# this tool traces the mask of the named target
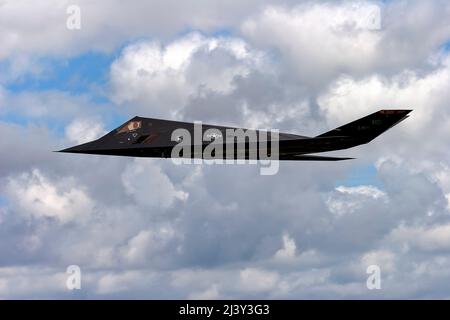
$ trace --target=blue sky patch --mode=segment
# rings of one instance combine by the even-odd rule
[[[107,83],[109,67],[118,54],[108,54],[96,52],[88,52],[76,57],[65,60],[57,59],[48,60],[44,59],[43,63],[45,66],[45,74],[41,75],[27,75],[15,82],[6,85],[5,88],[14,93],[25,91],[35,91],[56,90],[69,92],[75,95],[87,93],[91,94],[94,101],[105,101],[106,99],[101,93],[101,89]]]
[[[377,170],[374,164],[364,165],[356,165],[352,167],[348,175],[345,179],[337,181],[335,185],[338,186],[354,187],[364,185],[371,185],[383,189],[383,183],[379,178],[377,174]]]

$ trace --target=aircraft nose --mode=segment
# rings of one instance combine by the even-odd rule
[[[94,144],[93,142],[90,142],[86,143],[71,147],[61,150],[60,150],[56,152],[69,153],[85,153],[93,150],[94,148]]]

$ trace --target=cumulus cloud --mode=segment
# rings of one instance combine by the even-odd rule
[[[295,240],[291,238],[290,238],[288,234],[284,234],[283,237],[283,247],[275,253],[274,259],[281,260],[281,261],[285,260],[289,260],[294,258],[296,254],[296,247]]]
[[[449,96],[445,88],[450,81],[448,63],[445,59],[436,69],[421,75],[413,71],[406,71],[398,75],[388,78],[377,75],[374,75],[358,81],[350,77],[341,77],[319,98],[318,103],[330,120],[337,122],[366,113],[377,110],[377,108],[410,108],[414,110],[414,117],[421,120],[415,121],[410,121],[408,129],[413,133],[428,127],[435,113],[446,116],[445,101]],[[349,104],[353,108],[348,108]]]
[[[103,128],[103,124],[98,120],[96,121],[92,119],[88,119],[86,120],[75,120],[70,123],[66,128],[66,135],[69,140],[74,143],[79,144],[91,141],[97,139],[106,133],[105,129]]]
[[[11,296],[11,292],[14,292],[14,296],[18,298],[26,298],[32,295],[39,295],[46,291],[49,297],[52,294],[62,294],[66,291],[64,270],[57,270],[47,267],[35,267],[31,268],[23,266],[25,267],[4,267],[0,268],[0,297],[7,298]]]
[[[271,272],[254,268],[246,268],[240,272],[240,278],[242,287],[244,290],[252,292],[253,291],[266,291],[272,289],[276,284],[278,280],[279,276],[276,272]]]
[[[41,173],[38,169],[34,169],[32,172],[23,174],[17,177],[11,177],[6,186],[6,191],[8,198],[19,210],[24,215],[34,218],[52,218],[62,223],[65,223],[92,213],[94,206],[93,200],[69,178],[60,181],[55,183],[51,181]]]
[[[124,291],[128,291],[131,289],[135,289],[138,287],[142,288],[142,287],[151,285],[154,278],[155,278],[155,274],[149,273],[145,273],[141,271],[135,270],[132,270],[119,273],[108,273],[100,277],[96,285],[96,293],[103,295],[108,295],[120,293]]]
[[[154,114],[173,115],[184,106],[190,96],[200,94],[203,90],[221,93],[228,93],[233,89],[235,77],[245,77],[251,69],[256,68],[262,63],[262,57],[260,53],[250,49],[243,40],[235,38],[205,37],[198,33],[193,33],[164,46],[156,42],[142,42],[131,45],[124,49],[120,58],[114,62],[111,68],[111,82],[114,100],[120,103],[130,101],[139,103],[145,101],[147,109],[150,105]]]
[[[270,7],[264,10],[260,15],[245,22],[242,27],[243,33],[258,44],[277,48],[289,61],[291,66],[303,80],[316,83],[324,77],[328,77],[338,72],[353,71],[367,68],[368,63],[376,54],[377,44],[380,40],[379,30],[381,25],[381,8],[369,2],[355,2],[342,4],[328,3],[306,3],[293,9],[281,7]]]
[[[219,30],[239,21],[248,14],[264,4],[265,0],[251,0],[244,3],[238,3],[226,1],[186,1],[182,3],[171,0],[163,4],[158,1],[136,1],[133,6],[129,6],[118,0],[95,3],[88,0],[63,1],[53,0],[48,0],[32,5],[23,0],[13,1],[2,1],[0,13],[1,29],[1,35],[4,40],[4,46],[0,59],[10,55],[21,53],[39,55],[74,55],[91,49],[98,50],[110,50],[128,40],[136,37],[151,36],[166,38],[179,34],[180,30],[187,28],[209,31]],[[74,5],[80,6],[81,14],[81,30],[70,31],[66,27],[66,21],[69,16],[67,8]]]
[[[365,206],[365,201],[375,200],[376,201],[388,201],[386,193],[373,186],[364,186],[350,187],[340,186],[335,188],[335,192],[331,194],[327,200],[327,204],[330,211],[339,216],[354,212],[356,210],[361,208]]]
[[[446,224],[444,225],[437,225],[425,227],[422,226],[418,227],[409,227],[401,226],[393,231],[391,235],[394,241],[397,241],[409,247],[415,247],[425,251],[448,251],[450,248],[450,225]]]
[[[436,180],[439,184],[445,194],[448,201],[448,208],[450,212],[450,169],[447,164],[443,163],[439,163],[441,164],[436,168],[435,173],[434,175]]]
[[[122,175],[122,181],[127,193],[135,198],[138,203],[145,206],[160,208],[168,208],[173,204],[175,200],[184,201],[188,199],[189,194],[176,188],[168,177],[162,172],[160,168],[154,165],[152,161],[148,160],[136,160],[126,168]]]
[[[164,227],[164,226],[156,230],[144,230],[139,232],[138,234],[128,241],[127,245],[122,250],[122,255],[127,262],[132,265],[144,265],[150,259],[156,255],[161,254],[166,250],[172,250],[177,248],[173,244],[177,239],[176,231],[170,226]]]
[[[370,1],[348,1],[344,2],[306,2],[295,7],[271,6],[243,23],[241,31],[257,45],[277,49],[301,80],[315,86],[331,80],[341,73],[361,75],[368,72],[390,72],[410,66],[415,66],[428,58],[430,50],[437,49],[450,36],[450,30],[446,20],[449,8],[448,3],[441,1],[423,3],[419,1],[397,2],[382,4]],[[419,53],[417,49],[417,43],[421,43]]]
[[[217,299],[220,297],[218,289],[216,285],[212,285],[212,286],[204,291],[200,292],[195,292],[189,295],[188,299],[199,300],[210,300]]]

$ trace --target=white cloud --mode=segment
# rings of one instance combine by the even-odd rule
[[[336,192],[337,191],[344,194],[353,195],[359,195],[371,197],[375,199],[386,197],[386,193],[373,186],[368,185],[370,186],[362,186],[350,187],[340,186],[336,188]]]
[[[273,289],[277,283],[279,279],[279,275],[275,272],[268,271],[255,268],[247,268],[240,271],[240,276],[241,286],[243,290],[252,292],[267,291]]]
[[[318,104],[330,123],[328,127],[334,127],[381,109],[414,109],[408,119],[371,143],[371,147],[362,147],[354,150],[361,153],[360,157],[369,158],[377,158],[378,166],[386,160],[402,163],[401,170],[407,170],[412,174],[422,172],[431,180],[436,180],[446,195],[450,192],[444,182],[442,166],[447,164],[450,153],[448,148],[442,148],[443,144],[450,143],[450,113],[447,106],[450,95],[447,89],[450,84],[450,70],[446,56],[434,69],[427,72],[421,72],[405,71],[398,75],[388,78],[378,75],[374,75],[358,80],[348,77],[342,77],[333,84],[330,89],[319,97]],[[418,150],[418,140],[423,142]]]
[[[334,123],[345,121],[383,108],[392,109],[405,109],[410,108],[414,110],[413,116],[416,121],[410,121],[406,122],[408,130],[412,133],[428,127],[436,112],[443,114],[447,113],[444,107],[449,95],[446,89],[450,81],[450,71],[446,63],[435,70],[422,76],[412,71],[406,71],[391,78],[386,78],[378,75],[374,75],[358,81],[350,77],[342,77],[333,84],[328,92],[324,93],[318,100],[319,105],[330,121]]]
[[[341,216],[346,214],[351,213],[363,207],[367,201],[374,200],[384,201],[384,202],[388,200],[386,193],[377,188],[373,186],[367,185],[369,186],[362,186],[350,187],[340,186],[335,188],[335,192],[330,194],[327,200],[327,204],[330,211],[338,216]]]
[[[134,197],[139,204],[145,206],[166,209],[172,206],[176,200],[180,201],[184,201],[188,199],[189,194],[175,187],[166,174],[163,173],[160,167],[156,165],[156,162],[148,159],[144,160],[135,160],[130,164],[126,168],[122,175],[122,182],[126,192],[130,195]]]
[[[31,173],[24,173],[19,176],[14,177],[10,177],[6,186],[6,193],[9,199],[21,212],[24,215],[36,218],[53,218],[63,223],[91,214],[94,208],[94,202],[84,191],[75,185],[71,180],[67,178],[55,183],[43,175],[38,169],[34,169]]]
[[[126,4],[119,0],[94,2],[87,0],[47,0],[31,4],[27,0],[2,1],[0,13],[0,36],[3,40],[3,49],[0,55],[0,59],[20,53],[36,55],[74,55],[91,49],[109,51],[130,39],[145,36],[151,36],[167,38],[175,36],[182,30],[188,28],[210,31],[227,27],[231,23],[235,23],[251,12],[266,0],[250,0],[243,3],[239,2],[201,0],[180,2],[173,0],[169,0],[162,3],[158,1],[135,1],[132,6]],[[66,21],[69,16],[66,11],[69,5],[78,5],[81,10],[81,29],[71,31],[66,28]]]
[[[307,3],[292,9],[281,7],[270,7],[266,9],[259,15],[246,21],[242,27],[243,33],[258,44],[279,48],[281,52],[300,77],[308,82],[314,82],[323,77],[340,71],[364,70],[377,53],[377,45],[380,40],[381,34],[377,32],[379,24],[371,19],[363,19],[368,16],[372,16],[379,21],[380,10],[375,4],[368,2],[345,2],[343,3]]]
[[[276,252],[274,258],[281,261],[291,260],[291,259],[295,258],[296,252],[296,247],[295,240],[287,235],[289,234],[284,234],[283,237],[283,247]]]
[[[191,33],[164,46],[156,42],[140,42],[126,47],[119,58],[113,64],[111,68],[111,82],[114,100],[119,103],[129,101],[145,103],[147,107],[152,107],[152,113],[173,115],[182,108],[190,96],[200,94],[202,90],[210,90],[220,93],[229,93],[233,88],[233,79],[238,76],[245,77],[251,69],[256,68],[262,63],[261,53],[251,50],[243,40],[236,38],[212,37],[206,37],[198,33]]]
[[[392,231],[391,236],[393,240],[409,247],[414,247],[426,251],[446,251],[450,250],[450,224],[444,224],[442,225],[438,225],[426,227],[422,226],[412,227],[401,226]]]
[[[2,37],[5,41],[0,60],[11,54],[16,54],[23,50],[30,52],[37,52],[45,50],[51,51],[63,48],[69,41],[55,41],[64,39],[64,34],[68,35],[64,25],[65,9],[64,2],[53,0],[40,2],[37,6],[31,5],[25,1],[10,1],[2,2],[2,6],[0,10]],[[37,37],[39,34],[44,35],[48,43],[53,40],[53,46],[44,49],[44,43],[40,42]],[[61,22],[61,27],[57,28],[58,22]],[[45,22],[38,24],[38,21]]]
[[[201,292],[195,292],[189,295],[188,297],[189,299],[198,300],[210,300],[219,299],[220,295],[219,294],[218,286],[214,284],[212,286]]]
[[[118,293],[132,289],[142,285],[150,285],[151,281],[154,276],[150,272],[144,273],[139,271],[133,270],[117,273],[109,273],[100,276],[97,283],[97,287],[96,291],[100,294],[109,294]]]
[[[290,72],[294,70],[299,78],[306,83],[316,85],[326,83],[341,73],[363,74],[367,72],[380,72],[417,64],[427,58],[429,52],[442,44],[450,35],[450,28],[445,22],[449,4],[442,1],[424,3],[420,1],[396,2],[384,4],[371,1],[344,1],[342,2],[307,2],[292,8],[283,6],[271,6],[248,20],[242,26],[242,33],[260,46],[276,48],[280,51],[284,60],[289,64]],[[418,51],[417,43],[422,43]]]
[[[129,264],[144,264],[150,259],[154,259],[156,255],[163,253],[166,250],[172,250],[168,246],[172,241],[176,239],[175,230],[170,227],[164,227],[154,230],[144,230],[139,232],[138,234],[128,241],[127,245],[122,250],[122,255]]]
[[[438,167],[434,170],[434,178],[439,184],[441,188],[445,194],[448,202],[448,206],[447,207],[450,212],[450,168],[448,164],[444,163],[440,163]]]
[[[72,121],[66,128],[66,135],[69,140],[75,143],[79,144],[88,142],[99,138],[106,133],[102,122],[98,120],[89,119],[81,120],[83,119],[78,119]]]
[[[23,299],[42,294],[46,295],[57,294],[64,294],[64,292],[68,292],[65,284],[66,282],[66,277],[65,270],[56,270],[52,268],[35,266],[31,267],[21,266],[16,266],[12,267],[4,267],[0,268],[0,298],[7,299],[12,296]]]

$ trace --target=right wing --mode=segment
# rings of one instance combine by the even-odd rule
[[[347,158],[331,157],[321,156],[311,155],[305,154],[307,155],[281,155],[279,160],[292,161],[336,161],[351,160],[355,158]]]

